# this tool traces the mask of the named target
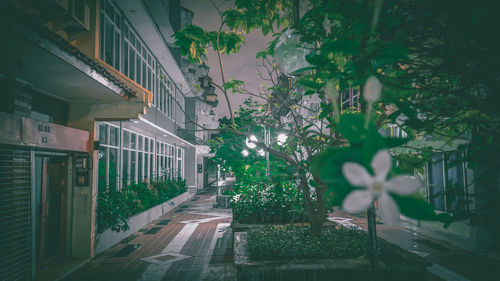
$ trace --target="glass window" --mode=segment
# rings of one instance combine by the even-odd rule
[[[129,59],[128,44],[125,40],[123,43],[123,55],[124,61],[123,70],[123,74],[126,74],[124,75],[129,76]]]
[[[118,169],[119,163],[117,162],[118,158],[117,157],[118,153],[118,149],[116,148],[109,148],[109,188],[112,190],[117,190],[118,186]]]
[[[106,151],[106,147],[101,147],[99,148],[98,157],[99,161],[98,172],[98,191],[101,192],[106,191],[107,187],[107,162]]]
[[[130,145],[131,143],[130,147],[133,149],[136,149],[136,139],[137,135],[135,133],[131,133],[131,138]]]
[[[150,183],[151,181],[151,179],[150,181],[148,171],[149,159],[149,155],[148,153],[144,153],[144,178],[149,180]]]
[[[135,71],[135,53],[134,53],[131,48],[130,55],[130,66],[129,70],[130,72],[130,76],[129,76],[132,80],[136,80]]]
[[[138,182],[142,181],[143,177],[143,154],[142,152],[138,152],[138,168],[137,166],[138,176],[137,180]]]
[[[149,151],[149,142],[148,138],[145,138],[144,145],[145,145],[144,148],[145,151]]]
[[[139,84],[141,84],[142,79],[141,72],[141,64],[142,60],[140,58],[138,54],[136,57],[136,79],[135,81]]]
[[[114,63],[113,65],[115,69],[120,70],[120,45],[121,47],[120,35],[118,31],[116,29],[114,32],[114,41],[115,39],[114,46]]]
[[[107,144],[107,131],[108,125],[106,124],[100,124],[99,127],[99,140],[100,144]]]
[[[135,151],[131,151],[130,164],[130,179],[131,183],[136,183],[136,179],[135,175],[136,173],[136,153]]]
[[[464,176],[464,164],[461,159],[461,153],[457,152],[453,152],[448,155],[448,160],[446,164],[447,170],[447,180],[446,185],[447,195],[446,200],[448,210],[456,210],[458,209],[465,210],[465,206],[466,206],[464,198],[465,187]]]
[[[123,186],[127,186],[128,185],[129,177],[129,167],[130,151],[128,150],[123,150],[122,172],[122,180]]]
[[[151,181],[154,179],[154,174],[153,163],[154,159],[153,158],[153,154],[151,154],[150,157],[149,162],[150,160],[150,164],[149,177]]]
[[[114,45],[114,39],[113,37],[114,33],[114,29],[110,21],[106,20],[105,20],[104,24],[105,26],[104,41],[105,39],[104,56],[104,61],[109,64],[113,66],[113,59],[114,57],[113,52],[114,48],[113,43]]]
[[[119,128],[112,126],[110,126],[110,140],[109,144],[113,146],[118,146],[119,142],[118,135],[119,137],[119,132],[118,134]]]
[[[129,132],[124,130],[123,133],[123,147],[126,148],[130,148],[130,134]]]
[[[432,206],[437,210],[441,211],[445,211],[444,191],[443,154],[441,153],[437,153],[433,155],[432,160],[429,164],[429,185],[430,183],[429,192],[429,198]]]
[[[138,138],[138,147],[137,149],[142,151],[143,149],[143,136],[139,135]]]

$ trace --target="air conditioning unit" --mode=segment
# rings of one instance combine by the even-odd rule
[[[81,26],[81,27],[87,31],[90,31],[90,9],[86,2],[83,0],[73,0],[72,11],[72,16]]]
[[[68,14],[69,10],[70,2],[70,0],[43,0],[43,3],[37,3],[53,16],[60,17]]]
[[[67,33],[70,40],[76,39],[86,34],[90,31],[90,8],[85,0],[71,0],[70,3],[70,7],[69,12],[61,24],[62,29]]]

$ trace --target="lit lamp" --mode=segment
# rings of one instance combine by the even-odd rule
[[[280,133],[277,138],[277,143],[279,146],[283,146],[285,143],[288,137],[286,134],[282,133]]]
[[[251,135],[248,139],[247,137],[245,142],[247,147],[252,148],[250,149],[254,149],[256,147],[257,137],[256,139],[255,135]]]
[[[217,97],[218,96],[214,93],[209,93],[205,95],[206,101],[213,102],[215,102]]]

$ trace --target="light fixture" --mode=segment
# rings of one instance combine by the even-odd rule
[[[250,149],[254,149],[256,147],[257,137],[256,139],[255,135],[251,135],[248,139],[247,137],[245,142],[247,147],[252,148]]]
[[[281,70],[283,72],[289,75],[293,75],[299,70],[307,68],[311,66],[305,58],[310,52],[310,46],[306,44],[302,44],[300,40],[300,35],[293,29],[289,29],[282,33],[277,42],[274,49],[274,58]]]
[[[260,149],[259,148],[258,153],[260,156],[265,156],[265,152],[264,149]]]
[[[243,149],[242,151],[242,155],[245,157],[247,157],[249,155],[249,151],[247,149]]]
[[[286,134],[282,133],[280,133],[277,138],[277,143],[279,146],[283,146],[287,140],[288,136]]]

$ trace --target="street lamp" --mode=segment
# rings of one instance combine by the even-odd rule
[[[248,138],[246,138],[246,146],[252,149],[254,149],[256,146],[255,142],[257,142],[257,137],[256,139],[255,135],[252,135]]]
[[[269,162],[269,153],[268,151],[261,148],[257,150],[258,155],[262,156],[262,157],[266,156],[266,176],[269,180],[270,171]],[[247,137],[245,142],[247,147],[253,149],[257,148],[256,147],[256,142],[258,141],[255,135],[249,135],[251,136]],[[271,142],[271,137],[270,128],[266,128],[265,126],[262,126],[264,130],[264,144],[269,147]],[[288,137],[285,133],[280,133],[277,137],[277,143],[279,146],[283,146],[285,144]],[[249,155],[249,151],[245,149],[242,152],[243,156],[247,157]]]
[[[277,143],[279,146],[283,146],[285,143],[288,137],[286,134],[282,133],[280,133],[277,138]]]

